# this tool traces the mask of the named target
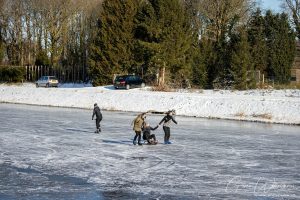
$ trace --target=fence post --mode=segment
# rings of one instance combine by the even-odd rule
[[[38,79],[40,76],[40,66],[36,66],[38,67]]]
[[[25,66],[25,80],[27,81],[28,80],[27,77],[28,77],[27,74],[27,66]]]
[[[35,82],[37,75],[37,68],[38,67],[34,66],[34,72],[35,78],[34,76],[35,81],[34,79]]]
[[[29,69],[28,74],[29,72],[29,81],[31,81],[32,80],[31,67],[30,65],[28,68]]]
[[[34,68],[32,64],[31,69],[31,81],[35,80],[34,79]]]
[[[34,81],[34,66],[31,66],[31,81]]]

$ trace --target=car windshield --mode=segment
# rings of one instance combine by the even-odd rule
[[[59,80],[57,78],[52,76],[53,77],[48,77],[52,80]]]
[[[123,76],[120,76],[116,77],[115,81],[120,81],[118,82],[123,81],[125,80],[125,77]]]

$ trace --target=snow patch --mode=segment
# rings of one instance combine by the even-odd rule
[[[193,90],[193,92],[186,90],[182,90],[175,92],[152,92],[150,87],[127,90],[116,90],[112,85],[97,87],[93,87],[89,84],[63,84],[56,88],[37,88],[31,82],[18,85],[12,85],[0,84],[0,102],[50,106],[91,109],[96,101],[102,109],[107,110],[119,111],[140,112],[154,111],[158,113],[161,113],[171,109],[175,109],[178,115],[208,118],[241,120],[265,122],[271,123],[300,124],[300,90],[256,90],[240,91],[218,90]]]

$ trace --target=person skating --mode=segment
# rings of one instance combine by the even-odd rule
[[[152,144],[153,145],[157,144],[157,142],[155,134],[151,134],[151,130],[155,130],[159,127],[157,124],[157,126],[153,128],[154,127],[151,127],[149,123],[144,123],[143,130],[142,128],[143,132],[143,139],[146,140],[147,140],[148,144]]]
[[[142,128],[144,121],[146,117],[146,113],[141,113],[143,114],[140,114],[134,119],[133,124],[133,130],[134,130],[136,135],[135,136],[133,140],[133,144],[136,145],[136,140],[138,137],[138,145],[142,145],[141,140],[141,136]]]
[[[165,117],[163,118],[159,124],[160,126],[163,122],[163,129],[165,134],[164,137],[164,143],[167,144],[171,144],[170,140],[169,142],[170,136],[170,129],[171,121],[172,121],[176,124],[177,124],[177,120],[176,122],[172,115],[175,115],[175,110],[172,110],[167,112]]]
[[[94,116],[96,116],[96,129],[95,133],[97,133],[101,132],[100,123],[102,119],[102,114],[100,109],[97,104],[96,102],[94,105],[94,106],[92,118],[92,120],[94,120]]]

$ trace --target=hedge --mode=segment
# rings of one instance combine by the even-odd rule
[[[24,67],[16,66],[0,66],[0,82],[22,82],[24,79],[26,71]]]

